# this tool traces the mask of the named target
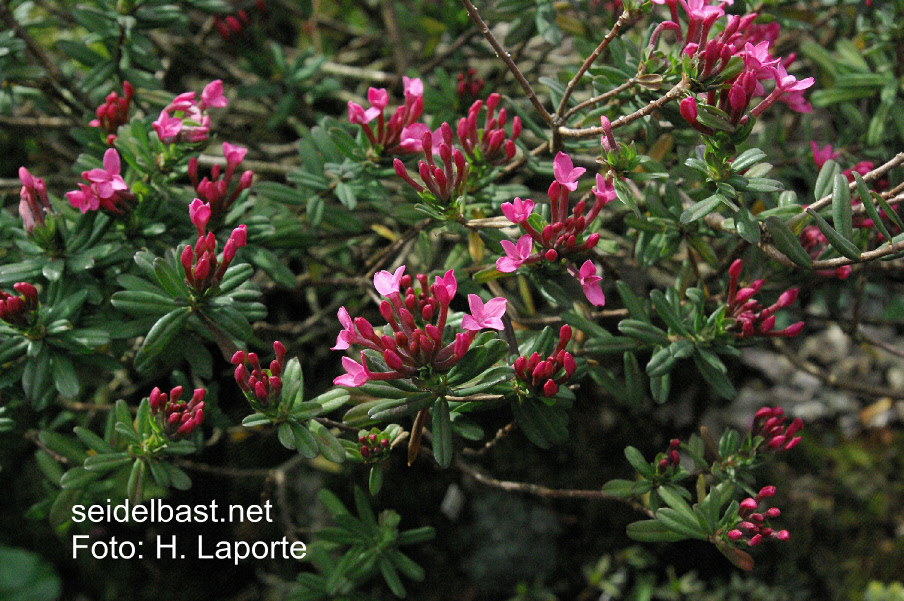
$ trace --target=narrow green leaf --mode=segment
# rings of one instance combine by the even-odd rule
[[[106,472],[131,462],[132,460],[128,453],[122,452],[117,453],[107,453],[95,455],[87,458],[84,463],[84,468],[90,471]]]
[[[646,374],[651,377],[659,377],[671,372],[678,360],[671,352],[669,347],[663,347],[654,352],[646,367]]]
[[[650,323],[634,319],[624,319],[617,325],[619,331],[626,335],[651,345],[659,345],[668,344],[669,340],[667,332],[657,327]]]
[[[634,292],[627,283],[622,280],[617,280],[616,285],[618,293],[625,307],[633,319],[648,322],[650,321],[649,314],[643,302]]]
[[[443,468],[447,468],[450,465],[454,455],[453,444],[453,438],[448,401],[444,398],[437,398],[433,405],[433,424],[432,428],[433,440],[433,452],[438,464]]]
[[[687,538],[705,539],[706,535],[699,523],[695,514],[691,510],[689,516],[681,512],[668,508],[664,508],[656,511],[656,518],[667,528]]]
[[[712,212],[721,204],[727,200],[720,194],[716,194],[697,202],[683,212],[680,217],[680,222],[686,225],[698,220]]]
[[[307,428],[314,437],[320,453],[326,459],[334,463],[343,463],[345,460],[345,451],[338,439],[323,425],[316,421],[312,420],[307,423]]]
[[[823,218],[813,210],[808,208],[807,213],[814,218],[817,226],[826,238],[830,246],[840,254],[845,257],[854,261],[860,261],[860,250],[855,244],[843,236],[836,230]]]
[[[840,173],[835,175],[833,188],[832,203],[833,224],[835,229],[848,241],[853,240],[852,213],[850,191],[849,184],[846,177]]]
[[[181,307],[166,314],[156,322],[146,336],[143,343],[135,357],[135,367],[148,365],[150,360],[164,352],[165,347],[175,335],[181,331],[191,312],[190,307]]]
[[[869,217],[887,242],[891,243],[892,237],[878,211],[871,192],[862,177],[857,171],[852,172],[857,185],[857,190],[862,203]]]
[[[291,426],[291,430],[294,437],[294,444],[297,451],[303,456],[307,458],[312,459],[318,455],[320,451],[318,440],[311,431],[302,424],[295,422],[290,422]]]
[[[676,542],[688,538],[668,529],[661,521],[650,519],[631,523],[627,526],[626,533],[632,539],[641,542]]]
[[[820,169],[814,189],[814,199],[818,200],[829,194],[834,184],[835,175],[840,173],[840,168],[834,160],[828,159]]]
[[[143,494],[146,466],[145,462],[141,459],[136,459],[131,470],[127,485],[127,493],[129,498],[132,503],[140,503],[143,499]]]
[[[772,237],[776,247],[794,263],[799,266],[805,268],[811,268],[813,261],[809,254],[805,251],[798,238],[782,220],[774,216],[766,219],[766,226],[769,232]]]
[[[623,361],[625,380],[624,400],[633,406],[638,406],[642,404],[645,397],[646,382],[643,373],[640,368],[636,355],[632,352],[628,351],[623,354]]]

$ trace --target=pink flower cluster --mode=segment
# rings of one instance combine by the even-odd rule
[[[477,76],[477,72],[474,68],[470,68],[465,71],[458,74],[456,91],[460,98],[473,98],[478,96],[485,86],[485,82]]]
[[[680,102],[680,111],[685,120],[696,129],[707,135],[713,134],[714,130],[698,121],[697,101],[701,100],[727,114],[731,125],[744,125],[749,115],[756,118],[777,101],[785,102],[793,111],[805,113],[813,111],[811,105],[804,99],[803,92],[814,84],[813,77],[799,80],[785,70],[794,60],[794,54],[783,60],[770,56],[770,46],[778,36],[778,24],[755,25],[756,12],[741,16],[729,15],[722,31],[710,40],[709,35],[714,24],[725,15],[724,6],[733,4],[733,0],[720,0],[714,5],[708,0],[653,0],[658,4],[665,4],[670,8],[671,20],[660,24],[653,33],[650,44],[652,46],[662,31],[673,31],[684,45],[682,53],[696,60],[698,68],[697,79],[704,80],[719,75],[728,65],[731,58],[740,57],[745,62],[742,71],[718,88],[709,91],[700,97],[690,96]],[[679,5],[682,9],[688,25],[684,32],[679,24]],[[767,95],[761,81],[774,80],[774,89]],[[766,97],[747,113],[753,97]]]
[[[781,407],[763,407],[755,413],[751,430],[754,437],[762,437],[764,440],[761,446],[762,450],[780,452],[790,450],[802,441],[802,437],[796,435],[804,426],[801,418],[795,418],[789,425],[785,426],[787,419]]]
[[[215,15],[214,20],[214,27],[222,38],[227,42],[233,39],[244,35],[246,26],[251,22],[252,17],[245,9],[239,9],[236,13],[225,16],[219,15]],[[264,0],[255,0],[254,4],[257,14],[261,15],[265,12],[266,8]]]
[[[249,170],[244,171],[235,186],[232,185],[232,180],[237,168],[247,154],[247,149],[224,142],[223,150],[226,161],[225,172],[219,164],[212,167],[210,177],[206,176],[198,181],[198,161],[196,157],[189,158],[188,174],[200,199],[206,202],[211,206],[212,214],[214,218],[225,214],[238,197],[240,193],[251,185],[253,177],[253,172]]]
[[[211,216],[211,205],[196,198],[189,206],[190,219],[197,229],[198,238],[194,248],[188,244],[181,253],[180,261],[184,269],[186,283],[198,294],[202,295],[208,290],[218,285],[238,250],[246,244],[247,237],[246,226],[242,225],[234,229],[224,247],[222,258],[218,263],[216,250],[217,242],[213,232],[206,233],[206,228]]]
[[[782,541],[788,540],[790,535],[787,530],[776,531],[769,526],[769,520],[781,516],[781,511],[775,507],[768,508],[763,511],[757,511],[764,499],[774,496],[777,488],[773,486],[767,486],[762,488],[755,498],[749,497],[741,502],[738,514],[741,521],[731,530],[725,536],[732,542],[744,541],[751,548],[761,543],[764,538],[770,538]]]
[[[422,134],[422,146],[425,158],[418,163],[419,175],[427,190],[439,201],[447,203],[460,197],[465,193],[469,166],[461,151],[452,147],[452,131],[448,123],[443,123],[438,132],[440,140],[437,144],[432,133],[428,130]],[[413,180],[408,174],[401,160],[397,158],[392,162],[396,173],[420,194],[424,192],[425,188]],[[434,143],[437,152],[443,164],[442,168],[436,165],[434,161]]]
[[[663,474],[670,470],[677,470],[680,465],[680,454],[678,450],[680,446],[680,439],[672,439],[664,457],[658,462],[657,467],[658,473]]]
[[[360,445],[359,451],[366,462],[373,463],[381,461],[387,457],[391,451],[389,438],[383,433],[372,432],[360,436],[358,441]]]
[[[151,124],[163,144],[181,142],[197,143],[207,140],[210,124],[210,118],[206,110],[210,108],[224,108],[229,101],[223,94],[222,80],[214,80],[205,86],[198,101],[194,91],[180,94],[174,99],[172,103],[162,110],[157,120]]]
[[[796,300],[798,291],[795,287],[782,293],[774,304],[765,308],[753,298],[761,289],[766,280],[761,279],[754,282],[748,287],[738,289],[738,279],[743,266],[742,261],[738,258],[729,268],[729,288],[727,297],[726,316],[735,320],[733,328],[740,330],[738,337],[743,338],[754,336],[792,337],[797,335],[805,325],[803,321],[793,324],[782,330],[777,331],[773,330],[776,319],[775,314],[779,309],[789,306]]]
[[[501,242],[505,255],[497,260],[496,269],[503,273],[512,273],[522,265],[536,264],[544,260],[554,262],[569,255],[585,252],[595,247],[599,240],[599,233],[592,233],[584,239],[584,233],[588,225],[596,218],[603,206],[616,197],[612,182],[596,174],[597,188],[592,190],[595,200],[585,216],[586,202],[582,200],[576,203],[569,216],[569,192],[577,190],[578,180],[587,169],[573,166],[573,162],[567,154],[559,152],[552,163],[555,179],[548,191],[551,208],[551,222],[538,231],[528,220],[535,206],[534,201],[517,198],[511,203],[504,203],[501,207],[503,214],[513,223],[520,226],[526,233],[514,244],[506,240]],[[587,298],[595,307],[604,305],[605,297],[599,285],[602,278],[596,274],[596,268],[592,261],[586,260],[580,268],[569,262],[568,271],[579,280]],[[533,250],[535,244],[539,246],[538,252]]]
[[[537,391],[547,397],[555,396],[560,385],[569,379],[575,373],[576,365],[573,357],[565,348],[572,336],[572,328],[566,324],[561,327],[557,346],[550,356],[543,360],[537,352],[532,353],[530,357],[520,356],[515,360],[513,366],[516,377],[523,382],[531,389]]]
[[[236,366],[234,374],[236,382],[249,400],[254,400],[263,407],[277,405],[280,401],[282,386],[281,376],[283,372],[285,362],[286,348],[281,342],[275,341],[273,345],[275,357],[271,362],[268,370],[262,368],[257,355],[252,352],[237,351],[230,360]]]
[[[18,170],[19,177],[23,185],[20,192],[19,213],[23,222],[23,227],[30,235],[36,227],[45,227],[45,216],[53,211],[49,201],[44,181],[40,178],[33,177],[24,166]]]
[[[130,190],[120,174],[121,163],[118,152],[111,148],[105,151],[103,159],[103,168],[96,168],[82,173],[82,178],[88,181],[89,185],[79,184],[79,190],[67,192],[66,196],[72,206],[77,208],[83,213],[92,210],[102,210],[112,215],[123,215],[131,211],[137,201],[136,197]]]
[[[105,102],[96,108],[96,119],[89,122],[89,126],[100,128],[107,133],[106,143],[112,146],[115,139],[118,128],[128,122],[128,113],[134,92],[132,85],[127,81],[123,81],[123,95],[119,96],[117,92],[112,92],[106,97]]]
[[[36,287],[26,282],[20,282],[13,285],[13,289],[21,295],[19,297],[0,290],[0,320],[14,326],[28,328],[34,323],[34,313],[39,307]]]
[[[388,371],[373,372],[368,366],[365,351],[361,351],[360,364],[347,356],[341,359],[347,373],[334,379],[334,384],[357,387],[371,380],[409,379],[422,373],[425,368],[435,372],[446,372],[465,355],[478,332],[483,329],[503,330],[501,318],[506,309],[507,299],[496,297],[485,303],[476,294],[467,295],[471,314],[463,316],[461,326],[464,332],[457,333],[451,342],[445,343],[444,338],[450,303],[457,291],[457,283],[453,270],[447,271],[443,277],[436,276],[434,284],[429,284],[427,275],[419,274],[414,278],[420,287],[416,291],[412,277],[404,273],[404,264],[393,272],[381,271],[374,275],[374,285],[378,292],[387,299],[382,301],[379,308],[381,316],[387,321],[392,334],[378,332],[364,317],[351,318],[345,307],[339,308],[338,317],[343,327],[332,350],[345,350],[356,344],[379,354]]]
[[[195,389],[189,402],[178,401],[183,391],[182,385],[172,388],[169,395],[160,391],[158,387],[154,388],[149,397],[149,402],[152,415],[156,417],[161,429],[169,439],[176,440],[186,437],[192,433],[204,420],[204,399],[206,392],[204,388]]]
[[[423,84],[419,78],[411,79],[403,76],[404,90],[404,104],[396,109],[387,122],[384,115],[384,110],[388,104],[388,94],[385,89],[369,88],[368,99],[371,105],[367,110],[358,104],[349,100],[348,105],[349,122],[361,126],[372,147],[378,151],[388,154],[408,154],[421,151],[423,133],[429,130],[425,124],[416,122],[423,112]],[[377,129],[375,133],[369,124],[377,118]]]
[[[802,228],[799,238],[801,244],[805,250],[814,260],[818,258],[828,246],[828,240],[816,225],[809,225]],[[818,270],[815,274],[825,277],[835,277],[842,280],[846,279],[852,271],[851,265],[845,265],[835,269],[825,270]]]
[[[503,165],[513,158],[516,152],[515,140],[519,137],[522,130],[522,125],[519,117],[515,116],[512,122],[512,132],[509,137],[504,128],[507,121],[506,110],[502,107],[496,117],[495,112],[501,98],[498,93],[491,93],[486,100],[486,115],[481,129],[478,123],[478,116],[484,104],[481,100],[475,101],[469,109],[467,118],[460,119],[457,128],[457,134],[465,154],[474,162],[485,162],[492,165]]]

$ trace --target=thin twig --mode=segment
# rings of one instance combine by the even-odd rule
[[[494,438],[488,441],[480,449],[466,448],[462,449],[462,455],[469,457],[479,457],[484,455],[517,428],[516,422],[510,422],[505,426],[498,430]]]
[[[405,73],[407,66],[407,45],[403,39],[398,25],[398,21],[395,9],[395,0],[381,0],[381,14],[392,49],[393,58],[395,65],[397,79],[400,80]]]
[[[650,114],[656,110],[681,96],[690,87],[690,81],[685,74],[681,80],[662,97],[651,102],[647,105],[631,114],[623,116],[610,123],[613,130],[627,125],[637,120]],[[577,128],[559,127],[558,132],[562,137],[579,139],[598,136],[605,133],[605,128],[601,127],[581,128]]]
[[[654,517],[651,510],[632,498],[617,497],[599,490],[559,489],[553,489],[536,484],[521,482],[499,480],[486,475],[480,472],[473,467],[457,459],[454,464],[457,469],[470,476],[482,484],[508,492],[522,493],[549,499],[579,499],[617,501],[628,505],[649,517]]]
[[[478,13],[476,7],[468,0],[462,0],[471,20],[477,25],[479,31],[493,48],[497,55],[508,67],[532,104],[545,122],[552,123],[554,118],[541,103],[531,86],[512,59],[508,53],[502,46],[489,29]]]
[[[563,117],[563,121],[580,111],[584,109],[605,101],[634,86],[637,82],[636,78],[632,78],[613,89],[584,101],[576,105],[566,112]]]
[[[624,10],[609,32],[594,51],[590,54],[572,79],[566,86],[564,93],[556,110],[555,115],[561,120],[567,104],[579,81],[589,69],[595,61],[605,50],[613,39],[619,34],[621,30],[632,18],[630,12],[626,10]]]

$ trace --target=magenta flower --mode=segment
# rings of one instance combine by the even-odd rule
[[[152,122],[152,126],[161,141],[165,144],[169,144],[176,141],[182,128],[182,120],[175,117],[171,117],[167,111],[163,110],[160,114],[157,121]]]
[[[411,96],[418,97],[423,96],[423,84],[421,78],[415,78],[411,79],[406,76],[403,76],[403,83],[404,93],[406,97],[410,95]]]
[[[338,334],[335,346],[329,350],[343,350],[349,348],[351,342],[355,341],[356,333],[354,323],[346,309],[343,305],[339,310],[337,316],[344,329]]]
[[[525,234],[514,244],[507,240],[502,240],[501,244],[507,256],[497,258],[496,269],[502,273],[510,273],[516,271],[531,255],[533,248],[533,240],[530,234]]]
[[[129,189],[120,175],[120,159],[118,153],[115,149],[111,148],[105,152],[103,159],[103,168],[96,168],[82,173],[82,177],[92,183],[96,192],[100,199],[105,200],[111,198],[118,191],[123,191]]]
[[[435,280],[438,300],[442,303],[444,302],[448,304],[455,297],[457,290],[457,281],[454,274],[454,270],[450,269],[444,274],[443,279],[436,275]],[[445,300],[442,298],[443,294],[440,290],[445,289]]]
[[[553,168],[555,179],[563,186],[571,191],[576,191],[578,184],[578,179],[587,169],[579,167],[575,168],[572,161],[568,155],[563,152],[559,152],[556,156],[553,162]]]
[[[388,94],[386,90],[382,88],[379,89],[371,87],[368,91],[368,99],[372,106],[371,110],[375,110],[377,115],[378,114],[383,111],[388,104]]]
[[[386,296],[390,296],[399,292],[399,286],[405,270],[405,265],[398,267],[395,272],[391,274],[385,270],[375,273],[374,278],[374,286],[381,295]]]
[[[579,273],[579,280],[585,295],[590,303],[596,306],[604,306],[605,302],[605,297],[599,284],[603,277],[596,275],[596,267],[592,261],[588,260],[581,266]]]
[[[505,312],[507,304],[507,300],[500,297],[493,298],[485,304],[480,297],[474,294],[469,294],[468,299],[471,315],[465,315],[462,320],[462,328],[467,331],[477,331],[483,329],[492,329],[502,331],[504,328],[501,317]]]
[[[224,141],[223,146],[224,155],[227,161],[227,165],[231,165],[234,167],[243,161],[247,153],[247,149],[240,146],[231,144]]]
[[[616,193],[614,187],[613,181],[605,178],[597,172],[596,179],[597,188],[591,188],[591,191],[598,202],[600,202],[604,205],[610,202],[616,198]]]
[[[223,94],[223,89],[222,80],[217,79],[206,85],[201,94],[201,101],[198,106],[202,111],[209,107],[214,108],[222,108],[227,106],[228,100]]]
[[[361,106],[349,100],[348,105],[349,121],[354,124],[364,125],[368,123],[381,114],[382,111],[376,108],[372,107],[366,110]]]
[[[347,373],[337,377],[333,381],[335,385],[340,385],[352,387],[361,386],[369,380],[369,373],[366,367],[364,351],[361,351],[361,364],[348,357],[342,356],[342,364]]]
[[[199,236],[203,236],[212,213],[210,203],[202,203],[201,199],[195,198],[189,206],[190,219],[192,223],[197,229]]]
[[[20,191],[19,213],[23,221],[23,227],[30,235],[36,227],[43,227],[45,223],[45,215],[52,212],[43,179],[32,176],[24,166],[19,169],[18,174],[23,185]]]
[[[521,198],[515,198],[513,203],[503,203],[501,206],[502,213],[513,223],[520,224],[527,220],[529,216],[532,212],[535,205],[531,199],[522,200]]]

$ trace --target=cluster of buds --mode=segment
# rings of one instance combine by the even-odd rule
[[[105,151],[103,159],[103,167],[83,172],[82,177],[90,184],[79,184],[79,190],[67,192],[66,196],[72,206],[77,208],[83,213],[92,210],[101,210],[116,217],[129,213],[137,202],[137,198],[131,191],[120,174],[121,163],[118,152],[112,148]]]
[[[339,309],[338,318],[343,327],[332,350],[344,350],[354,344],[379,354],[389,371],[373,372],[367,365],[365,351],[361,351],[361,364],[348,357],[342,357],[342,363],[347,373],[334,379],[334,384],[357,387],[371,380],[389,380],[427,377],[431,374],[446,372],[465,355],[478,332],[484,328],[500,331],[504,328],[501,318],[505,311],[507,300],[497,297],[485,303],[476,294],[467,295],[472,314],[463,316],[461,325],[464,332],[457,333],[451,342],[443,342],[450,304],[457,291],[457,283],[453,270],[447,271],[442,278],[436,275],[434,284],[429,285],[427,275],[419,274],[413,279],[405,273],[404,264],[393,273],[382,271],[375,274],[374,283],[376,290],[387,299],[382,301],[379,308],[381,316],[386,320],[391,331],[377,332],[365,318],[359,316],[353,320],[344,306]],[[419,290],[414,289],[414,279],[419,285]]]
[[[461,151],[452,147],[452,129],[445,121],[437,132],[440,140],[434,140],[434,134],[427,130],[422,135],[422,146],[425,158],[418,163],[419,176],[426,188],[413,180],[408,174],[401,160],[397,158],[392,162],[396,173],[421,195],[428,191],[439,203],[447,204],[459,198],[465,193],[469,166]],[[434,147],[442,162],[442,167],[438,166],[434,161]]]
[[[790,337],[796,336],[803,328],[805,324],[801,321],[791,325],[782,330],[773,330],[776,320],[775,313],[780,309],[788,306],[796,300],[798,292],[796,288],[790,289],[781,294],[774,304],[765,308],[753,298],[760,290],[766,281],[761,279],[754,282],[748,287],[738,289],[738,281],[743,265],[739,258],[729,268],[729,288],[727,297],[726,316],[735,320],[733,329],[740,330],[738,336],[742,338],[757,336]]]
[[[219,164],[212,166],[210,177],[205,176],[199,182],[198,175],[198,161],[196,157],[190,158],[188,165],[188,174],[200,199],[209,204],[214,218],[224,215],[242,192],[252,184],[253,173],[250,169],[243,172],[237,184],[233,187],[232,180],[237,168],[247,153],[247,149],[224,142],[223,150],[226,161],[225,171]]]
[[[204,399],[206,392],[204,388],[195,389],[191,399],[187,402],[179,400],[183,390],[183,386],[175,386],[168,395],[162,392],[155,386],[149,397],[149,402],[152,415],[156,420],[165,436],[171,440],[177,440],[189,436],[204,420]]]
[[[370,432],[362,431],[358,439],[359,445],[359,452],[367,463],[376,463],[385,459],[389,456],[391,449],[391,442],[388,435],[377,428],[373,428]]]
[[[769,520],[781,516],[781,511],[775,507],[767,508],[763,511],[759,511],[760,505],[764,499],[774,496],[776,491],[776,486],[766,486],[760,490],[756,497],[749,497],[741,502],[738,512],[740,520],[733,529],[726,533],[727,539],[733,543],[744,542],[751,548],[761,543],[764,538],[770,538],[782,541],[788,540],[791,534],[786,530],[775,531],[769,524]]]
[[[829,246],[827,238],[825,236],[816,225],[809,225],[802,228],[799,239],[803,248],[814,260],[818,259],[821,255]],[[847,278],[851,273],[852,269],[850,265],[845,265],[835,269],[823,270],[817,270],[815,274],[825,277],[834,277],[843,280]]]
[[[187,245],[181,253],[180,261],[184,269],[186,283],[199,295],[218,285],[236,254],[238,249],[246,245],[247,234],[245,224],[234,229],[224,247],[222,259],[217,261],[217,240],[212,232],[207,233],[206,228],[212,214],[211,205],[196,198],[189,206],[190,219],[197,229],[198,238],[194,247]]]
[[[33,325],[35,320],[35,314],[39,305],[36,288],[32,284],[25,282],[20,282],[13,285],[13,289],[21,296],[16,296],[0,290],[0,320],[14,326],[21,328],[27,328]]]
[[[458,74],[457,79],[457,93],[460,98],[474,98],[478,96],[485,86],[485,82],[477,76],[477,72],[474,68],[470,68],[465,71]]]
[[[217,15],[214,18],[214,27],[222,38],[227,42],[244,35],[246,26],[251,22],[252,17],[245,9],[240,9],[234,14],[225,16]],[[262,15],[265,11],[265,5],[264,0],[255,0],[254,5],[258,15]]]
[[[248,399],[262,407],[274,406],[279,404],[282,387],[281,377],[285,363],[286,347],[276,340],[273,345],[275,357],[271,362],[268,369],[262,369],[257,355],[252,352],[237,351],[230,360],[236,366],[234,374],[235,380]]]
[[[475,101],[469,109],[467,118],[462,118],[458,123],[457,134],[464,151],[471,161],[478,162],[485,162],[492,165],[503,165],[513,158],[516,152],[515,140],[519,137],[522,129],[520,118],[515,116],[512,122],[512,131],[511,136],[507,135],[504,128],[507,121],[506,109],[501,108],[497,117],[495,113],[501,97],[498,93],[493,93],[486,99],[486,115],[482,129],[478,123],[478,117],[484,103],[480,100]]]
[[[367,110],[352,101],[348,102],[349,122],[360,125],[373,148],[388,154],[409,154],[422,150],[422,136],[425,131],[429,131],[426,125],[417,122],[423,111],[423,84],[419,78],[411,79],[403,76],[404,88],[404,104],[398,107],[388,121],[384,118],[384,110],[388,104],[388,94],[385,89],[369,88],[368,99],[371,105]],[[369,124],[377,118],[377,129],[375,133]]]
[[[754,25],[757,14],[729,15],[720,34],[708,39],[713,25],[725,15],[724,5],[732,2],[719,0],[717,5],[710,5],[709,0],[697,0],[689,3],[684,0],[653,0],[658,4],[668,4],[672,20],[661,23],[654,32],[650,44],[654,45],[660,33],[667,30],[672,31],[684,45],[682,53],[697,61],[697,80],[706,80],[719,76],[726,68],[733,57],[739,57],[744,61],[740,73],[731,75],[722,85],[707,92],[699,100],[722,111],[733,126],[743,125],[748,121],[748,111],[754,97],[765,96],[749,113],[756,118],[777,101],[782,101],[795,111],[805,113],[812,111],[812,106],[803,98],[803,91],[814,84],[813,78],[799,80],[785,71],[794,59],[793,55],[783,60],[770,56],[770,46],[778,36],[778,24]],[[698,121],[697,97],[689,96],[680,103],[680,113],[692,127],[707,135],[714,134],[714,129]],[[678,5],[684,9],[688,28],[684,32],[679,24]],[[774,80],[774,89],[767,95],[760,81]]]
[[[205,86],[198,101],[194,91],[180,94],[174,99],[172,103],[162,110],[157,121],[152,122],[152,126],[162,143],[169,144],[180,142],[198,143],[207,140],[210,124],[210,118],[207,112],[207,108],[224,108],[228,102],[223,93],[222,80],[214,80]]]
[[[506,240],[501,242],[506,255],[497,259],[496,268],[501,273],[512,273],[522,265],[536,264],[542,261],[555,262],[570,255],[588,251],[596,246],[599,240],[599,233],[593,233],[584,238],[585,229],[597,216],[604,205],[616,197],[612,182],[596,174],[597,188],[592,189],[595,200],[588,212],[585,200],[577,201],[569,216],[569,192],[577,190],[578,178],[587,170],[575,167],[567,154],[559,152],[554,160],[553,167],[555,178],[549,189],[551,222],[538,231],[530,222],[529,218],[535,206],[532,200],[516,198],[513,203],[504,203],[501,207],[503,214],[513,223],[520,226],[526,233],[514,244]],[[579,280],[586,296],[593,305],[602,306],[606,301],[599,284],[601,277],[596,274],[596,266],[588,260],[579,268],[569,262],[568,271]],[[535,244],[540,247],[538,251],[533,250]]]
[[[32,176],[24,166],[19,169],[18,175],[23,185],[20,192],[19,213],[23,222],[23,227],[27,233],[32,234],[36,227],[43,228],[46,224],[45,216],[52,213],[52,208],[50,204],[43,179]]]
[[[575,373],[576,365],[573,357],[565,348],[572,336],[572,329],[568,324],[561,326],[557,348],[544,361],[536,351],[530,357],[520,356],[514,361],[513,367],[516,377],[527,385],[530,389],[538,391],[547,397],[555,396],[560,385],[571,377]]]
[[[680,454],[678,450],[680,446],[680,439],[671,439],[669,446],[664,455],[659,461],[657,465],[657,469],[658,473],[663,474],[669,471],[669,470],[674,471],[678,469],[680,465]]]
[[[116,138],[116,133],[119,127],[128,122],[128,113],[134,90],[132,85],[127,81],[123,81],[123,96],[114,91],[107,95],[105,102],[96,108],[96,118],[89,122],[89,126],[99,128],[107,133],[106,142],[111,147]]]
[[[781,407],[763,407],[756,412],[751,429],[752,437],[763,437],[762,450],[780,452],[790,450],[800,443],[802,437],[796,435],[803,427],[803,421],[799,418],[795,418],[790,424],[786,426],[787,417]]]

